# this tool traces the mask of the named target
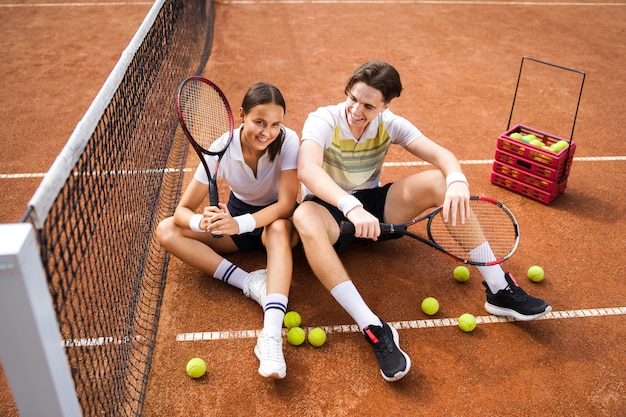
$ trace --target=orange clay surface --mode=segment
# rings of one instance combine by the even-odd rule
[[[318,106],[341,102],[346,78],[363,60],[387,60],[399,69],[405,89],[391,109],[413,121],[426,135],[453,151],[462,162],[473,192],[503,200],[515,213],[521,226],[522,242],[515,256],[504,265],[529,293],[549,300],[554,312],[546,319],[533,322],[493,322],[484,309],[484,293],[478,269],[470,266],[471,279],[462,285],[451,278],[455,263],[440,253],[408,239],[376,244],[355,245],[342,255],[347,268],[366,301],[379,316],[398,327],[402,346],[412,359],[412,370],[403,380],[388,384],[381,377],[372,351],[359,333],[351,330],[352,321],[311,273],[300,246],[294,250],[294,275],[289,308],[300,312],[305,327],[327,326],[329,338],[323,347],[283,345],[289,371],[282,381],[265,380],[257,374],[258,361],[252,351],[256,340],[239,331],[262,329],[262,309],[238,292],[172,258],[168,274],[158,335],[143,412],[143,416],[372,416],[384,414],[398,416],[619,416],[626,410],[626,295],[624,259],[626,198],[624,194],[626,87],[626,3],[497,2],[337,2],[225,1],[216,3],[215,44],[204,75],[219,83],[235,107],[252,81],[263,80],[277,84],[287,99],[286,125],[299,132],[307,114]],[[0,145],[0,221],[18,222],[36,187],[99,90],[151,6],[138,3],[23,7],[33,2],[0,1],[0,79],[2,134]],[[490,177],[497,137],[506,130],[522,55],[587,72],[574,138],[577,148],[566,191],[548,206],[491,184]],[[569,138],[576,101],[576,80],[538,69],[521,84],[515,120]],[[5,377],[0,367],[0,417],[14,417],[18,415]],[[385,167],[383,181],[392,181],[429,167],[412,163]],[[237,254],[230,258],[247,271],[265,267],[263,254]],[[184,364],[194,356],[207,361],[207,375],[195,381],[187,376]],[[467,311],[481,320],[473,333],[463,333],[451,321]],[[435,296],[442,306],[436,316],[427,316],[419,309],[422,298]],[[530,265],[542,265],[547,276],[540,284],[531,283],[524,275]],[[416,162],[396,148],[388,154],[387,162]],[[216,340],[177,341],[177,337],[199,332]],[[195,154],[190,153],[188,167],[196,166]]]

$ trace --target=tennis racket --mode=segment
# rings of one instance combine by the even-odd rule
[[[520,237],[518,223],[512,211],[502,203],[489,197],[479,196],[471,196],[470,201],[470,217],[462,224],[457,220],[455,227],[444,222],[442,207],[437,208],[429,213],[402,224],[391,224],[381,223],[381,230],[383,234],[398,234],[408,236],[426,244],[465,264],[484,266],[498,264],[510,258],[517,249]],[[350,221],[342,221],[340,225],[341,233],[355,234],[355,228]]]
[[[225,96],[218,86],[206,79],[198,76],[187,77],[180,85],[177,94],[177,113],[182,128],[188,140],[198,155],[207,175],[209,182],[208,190],[209,194],[209,201],[211,206],[218,206],[219,198],[216,177],[221,160],[233,137],[234,122],[231,109]],[[205,155],[218,156],[217,162],[212,174],[205,159]],[[217,142],[220,137],[228,131],[228,139]],[[214,234],[213,237],[222,237]]]

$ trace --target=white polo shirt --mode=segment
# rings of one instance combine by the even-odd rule
[[[297,169],[297,162],[299,147],[299,139],[297,134],[289,128],[283,127],[285,131],[285,137],[281,150],[271,163],[267,151],[262,155],[258,162],[256,178],[250,167],[245,163],[242,152],[240,133],[242,128],[235,129],[233,133],[233,139],[222,159],[218,169],[217,178],[225,180],[236,197],[245,203],[255,206],[266,206],[277,201],[280,175],[282,171]],[[203,166],[199,164],[193,177],[200,182],[208,185],[208,178]],[[217,156],[206,155],[205,158],[212,173],[217,162]],[[227,139],[227,132],[212,145],[216,146]]]
[[[346,117],[346,106],[344,101],[336,105],[321,107],[314,112],[310,113],[304,124],[302,132],[302,140],[312,140],[321,145],[324,150],[323,168],[341,188],[350,193],[357,190],[370,189],[380,186],[380,180],[383,163],[390,145],[395,144],[405,147],[422,135],[418,128],[404,118],[394,114],[388,109],[378,114],[376,118],[369,123],[361,138],[355,138],[351,132]],[[302,191],[303,197],[311,193],[303,184]]]

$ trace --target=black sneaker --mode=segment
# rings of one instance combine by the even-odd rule
[[[371,344],[379,364],[382,376],[386,381],[395,381],[400,379],[406,375],[410,369],[411,363],[409,356],[399,348],[399,337],[396,329],[390,326],[382,320],[383,327],[379,326],[371,325],[365,328],[363,332],[366,341]]]
[[[485,308],[490,314],[502,316],[509,316],[522,321],[527,321],[536,319],[551,311],[551,306],[544,300],[530,296],[518,286],[512,275],[505,273],[505,278],[508,284],[506,288],[499,291],[494,295],[484,281],[483,284],[486,288],[486,299]]]

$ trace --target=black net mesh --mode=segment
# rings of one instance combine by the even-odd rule
[[[172,215],[180,194],[187,143],[178,126],[175,109],[175,95],[178,85],[186,76],[201,72],[211,47],[213,26],[213,3],[209,0],[166,0],[129,65],[117,90],[47,216],[39,233],[41,254],[67,355],[84,416],[121,416],[140,415],[155,341],[168,258],[154,238],[155,227],[162,218]]]

